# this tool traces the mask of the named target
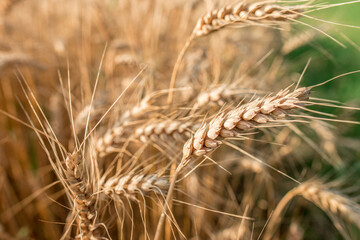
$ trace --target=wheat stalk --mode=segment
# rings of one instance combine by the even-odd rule
[[[331,216],[334,215],[344,219],[354,224],[360,229],[360,205],[336,191],[330,189],[324,184],[319,181],[313,180],[301,184],[287,193],[278,204],[267,226],[267,230],[264,235],[264,239],[272,239],[273,235],[276,230],[279,223],[280,223],[283,212],[288,204],[293,198],[297,196],[301,196],[316,205],[329,215]]]
[[[297,192],[297,194],[314,203],[324,211],[330,213],[337,215],[346,220],[356,225],[360,230],[360,206],[356,203],[338,192],[331,190],[324,184],[313,182],[304,184],[300,185],[295,192]]]

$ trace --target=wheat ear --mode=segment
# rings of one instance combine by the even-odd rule
[[[149,142],[149,140],[153,140],[157,141],[159,137],[162,141],[167,141],[169,137],[176,140],[183,140],[183,137],[189,137],[191,133],[189,130],[194,126],[194,123],[190,121],[186,121],[174,120],[168,119],[170,120],[165,120],[144,125],[138,128],[135,132],[135,137],[139,138],[143,142]]]
[[[25,54],[19,53],[14,53],[0,52],[0,70],[2,70],[9,66],[14,65],[12,66],[21,65],[25,65],[33,67],[40,69],[42,69],[46,66],[41,63],[36,61],[36,60]]]
[[[212,151],[223,143],[218,138],[227,138],[237,136],[237,131],[248,130],[255,127],[260,124],[265,124],[272,120],[285,117],[288,111],[295,109],[304,104],[304,101],[307,100],[310,93],[310,88],[303,88],[299,88],[292,92],[288,89],[283,90],[273,96],[255,100],[234,109],[225,114],[225,113],[220,114],[211,120],[211,122],[203,124],[185,144],[183,148],[183,158],[180,167],[184,167],[186,165],[193,155],[200,156]]]
[[[197,97],[195,101],[196,101],[193,108],[198,109],[203,108],[212,103],[215,103],[221,106],[228,102],[230,98],[236,97],[240,99],[240,98],[244,98],[245,96],[249,96],[255,92],[250,90],[245,89],[241,89],[237,87],[233,87],[227,84],[221,84],[221,85],[213,87],[206,91],[201,92]]]
[[[94,138],[94,144],[92,150],[92,155],[96,157],[103,157],[113,152],[113,145],[119,142],[119,138],[124,134],[126,126],[131,120],[137,119],[143,117],[147,113],[157,108],[149,104],[152,97],[150,94],[138,104],[123,113],[118,121],[103,134],[98,137]]]
[[[209,34],[217,30],[225,27],[230,25],[242,23],[254,23],[266,21],[281,22],[285,21],[289,19],[294,19],[300,17],[299,11],[304,7],[295,6],[293,7],[276,5],[268,2],[256,3],[250,4],[242,2],[234,6],[226,6],[218,10],[214,10],[208,13],[203,17],[199,19],[197,24],[194,29],[193,34],[197,37],[204,36]]]
[[[126,53],[124,54],[120,54],[115,56],[113,62],[117,65],[122,65],[128,67],[138,67],[142,65],[144,65],[144,63],[139,60],[136,56],[130,54],[126,54]]]
[[[116,124],[114,126],[110,128],[101,136],[97,138],[95,138],[94,142],[94,146],[92,150],[92,153],[94,157],[103,157],[113,152],[113,147],[112,147],[114,144],[119,142],[119,138],[124,134],[124,126]]]
[[[300,17],[297,13],[301,7],[282,7],[266,3],[257,3],[249,5],[242,3],[233,8],[231,7],[226,7],[219,10],[208,13],[209,18],[200,18],[191,35],[187,40],[184,46],[180,52],[177,59],[171,76],[169,88],[170,89],[168,97],[168,104],[172,104],[173,94],[173,90],[175,86],[176,77],[182,60],[187,50],[190,46],[192,41],[197,37],[206,35],[216,30],[232,24],[244,22],[258,22],[262,20],[266,21],[270,20],[275,22],[280,21],[284,21],[287,19]],[[183,159],[172,177],[172,182],[169,188],[169,192],[167,196],[166,202],[170,203],[172,196],[172,192],[175,186],[175,182],[180,169],[185,166],[190,157],[194,151],[192,139],[190,139],[185,145],[183,151]],[[157,240],[161,239],[161,234],[164,224],[166,208],[164,208],[159,221],[154,239]],[[219,141],[211,140],[213,141],[208,141],[213,148],[220,144]],[[246,18],[241,19],[240,14],[244,12],[242,9],[247,10],[248,13]],[[202,148],[205,143],[205,138],[203,142],[199,142]],[[201,152],[198,148],[196,152]],[[221,19],[226,18],[225,22]],[[230,12],[230,9],[236,11]],[[205,154],[206,150],[201,153]],[[235,18],[231,20],[231,16]]]
[[[72,198],[74,202],[74,207],[76,211],[77,216],[77,220],[80,232],[76,239],[95,239],[95,231],[97,227],[95,220],[96,220],[95,199],[92,193],[90,185],[88,183],[87,174],[85,170],[84,162],[79,153],[75,153],[73,154],[68,154],[68,155],[65,161],[66,170],[65,171],[66,181],[72,194]]]
[[[154,174],[150,175],[128,175],[121,177],[112,177],[102,184],[102,191],[106,196],[114,198],[123,196],[136,201],[136,194],[148,195],[152,192],[163,195],[166,194],[169,186],[168,178],[160,177]]]
[[[286,55],[303,46],[309,43],[315,39],[318,33],[310,30],[303,32],[291,37],[285,41],[281,50],[282,54]]]
[[[214,239],[231,240],[247,239],[251,239],[250,235],[251,235],[250,227],[245,222],[245,221],[240,222],[242,223],[234,224],[234,225],[227,228],[223,229],[215,234]]]
[[[86,127],[88,114],[89,115],[90,114],[91,118],[90,116],[89,122],[96,121],[100,118],[104,110],[105,101],[103,100],[96,100],[98,101],[94,101],[90,106],[90,104],[85,106],[77,113],[75,118],[74,120],[75,126],[78,132],[82,132]]]

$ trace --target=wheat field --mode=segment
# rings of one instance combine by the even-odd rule
[[[156,240],[185,239],[235,240],[240,239],[329,239],[360,239],[360,82],[360,18],[356,13],[360,11],[360,1],[342,1],[326,2],[318,0],[277,1],[163,0],[0,0],[0,193],[0,239],[152,239]]]

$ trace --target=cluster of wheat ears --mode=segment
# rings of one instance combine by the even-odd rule
[[[336,44],[345,45],[331,35],[331,27],[358,28],[314,17],[311,13],[355,3],[359,1],[333,4],[310,1],[249,1],[232,4],[222,1],[177,1],[137,0],[114,1],[86,0],[73,1],[37,0],[2,0],[0,4],[0,185],[0,239],[285,239],[358,239],[360,235],[360,187],[356,172],[356,150],[360,146],[358,140],[341,135],[341,126],[358,124],[351,114],[358,109],[333,100],[317,97],[313,90],[349,75],[355,75],[359,71],[348,72],[324,82],[303,87],[301,83],[311,62],[303,66],[303,72],[291,72],[292,66],[285,56],[318,37],[324,37]],[[341,109],[342,119],[319,109]],[[295,26],[305,26],[307,30],[292,32]]]

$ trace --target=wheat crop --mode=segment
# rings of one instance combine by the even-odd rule
[[[359,1],[328,3],[320,1],[243,1],[239,2],[190,0],[158,1],[126,0],[122,1],[72,0],[55,1],[40,0],[4,1],[0,3],[0,152],[0,239],[143,239],[147,240],[194,239],[360,239],[359,136],[359,56],[357,16],[350,13],[360,8]],[[349,22],[335,18],[336,12],[350,18]]]

